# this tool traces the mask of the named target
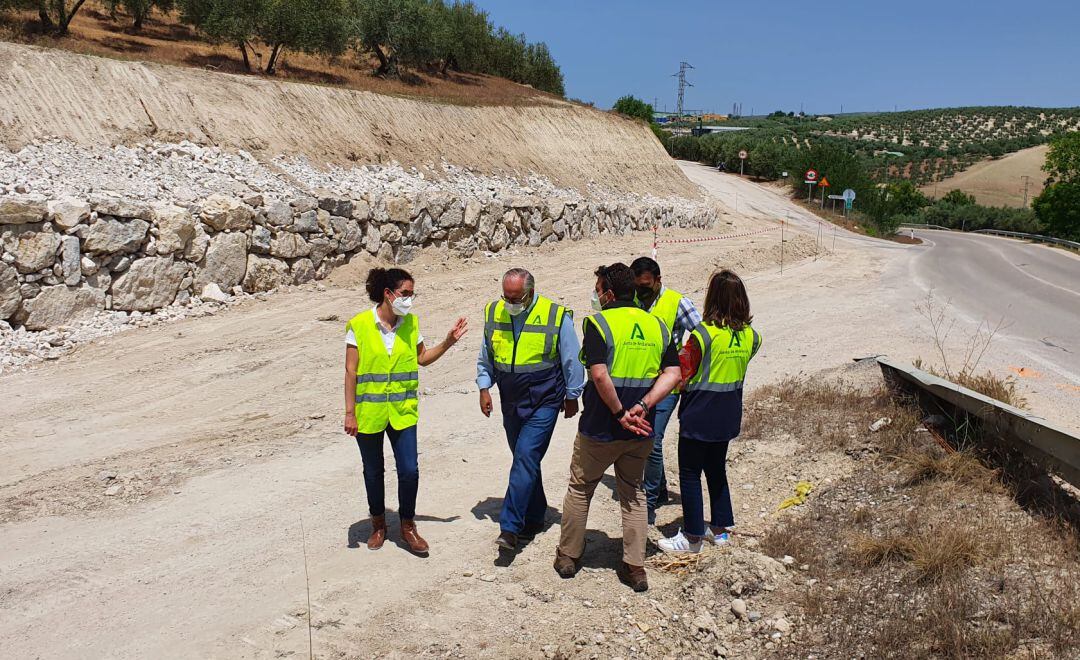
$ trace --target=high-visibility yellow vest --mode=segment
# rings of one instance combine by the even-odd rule
[[[359,356],[356,378],[356,403],[355,412],[359,433],[375,433],[383,431],[389,423],[397,431],[415,425],[418,420],[418,376],[417,343],[419,336],[417,316],[410,314],[402,317],[396,330],[393,350],[388,355],[373,309],[352,317],[348,324],[356,340]]]
[[[607,366],[611,379],[617,390],[650,388],[660,372],[663,355],[670,341],[670,332],[662,320],[636,307],[615,307],[585,318],[584,325],[593,324],[603,336],[608,349]]]
[[[496,370],[509,373],[525,373],[542,371],[559,366],[558,338],[566,309],[543,296],[537,296],[519,333],[515,338],[512,320],[501,299],[490,303],[485,307],[485,339],[488,343],[491,358]]]
[[[663,321],[670,331],[674,332],[680,304],[684,296],[677,292],[665,287],[663,291],[660,295],[654,302],[649,312]],[[675,337],[679,348],[681,348],[681,337]]]
[[[720,327],[703,322],[692,333],[702,351],[702,359],[695,375],[687,382],[680,405],[680,436],[701,441],[727,441],[737,437],[741,429],[743,387],[748,364],[760,347],[762,339],[760,334],[748,325],[737,332],[726,326]]]
[[[676,323],[680,305],[684,296],[680,293],[665,287],[661,294],[655,301],[649,313],[661,319],[672,333],[675,333]],[[677,351],[682,349],[682,332],[680,332],[674,337]],[[679,394],[681,388],[677,387],[673,390],[673,394]]]

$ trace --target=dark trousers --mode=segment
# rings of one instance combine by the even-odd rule
[[[729,442],[706,442],[680,437],[678,452],[680,483],[685,532],[695,536],[702,536],[705,532],[704,509],[701,475],[704,471],[710,493],[711,525],[715,527],[729,527],[734,524],[731,500],[726,474],[726,458]]]
[[[520,534],[526,524],[542,524],[547,507],[547,502],[542,480],[541,462],[546,453],[560,412],[559,408],[543,408],[533,411],[528,418],[522,419],[512,410],[503,410],[503,423],[509,446],[513,454],[513,460],[499,521],[501,531]]]
[[[399,430],[387,426],[384,432],[357,435],[356,439],[362,458],[364,479],[369,507],[369,511],[372,516],[380,516],[385,514],[385,499],[383,441],[384,433],[389,438],[395,460],[397,474],[399,507],[398,512],[401,519],[410,520],[414,518],[419,476],[417,446],[417,429],[415,425]]]

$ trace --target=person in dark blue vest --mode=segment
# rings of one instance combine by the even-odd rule
[[[484,337],[477,362],[477,382],[480,392],[480,409],[485,416],[490,416],[494,406],[489,389],[494,385],[498,387],[505,431],[513,460],[499,521],[500,533],[495,542],[502,552],[516,549],[520,537],[532,537],[543,531],[547,502],[542,481],[541,462],[548,448],[560,410],[568,419],[578,412],[578,400],[584,388],[584,369],[578,358],[580,347],[569,310],[536,293],[534,277],[526,270],[515,267],[505,274],[502,281],[503,297],[486,305],[484,312]]]

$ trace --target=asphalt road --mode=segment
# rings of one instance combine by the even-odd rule
[[[1080,258],[1063,250],[1007,238],[926,230],[914,234],[925,241],[926,248],[919,250],[908,262],[909,276],[925,290],[934,289],[935,298],[950,302],[953,312],[976,324],[984,321],[992,325],[1004,321],[999,336],[1051,377],[1059,389],[1080,388]]]

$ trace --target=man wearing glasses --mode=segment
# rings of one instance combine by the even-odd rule
[[[578,400],[584,388],[584,369],[578,357],[580,345],[574,330],[571,313],[563,307],[536,293],[534,277],[526,269],[514,268],[505,273],[502,280],[503,296],[486,306],[484,312],[484,336],[477,363],[477,382],[480,392],[480,409],[485,416],[490,416],[493,409],[490,387],[498,385],[504,427],[513,460],[499,521],[500,533],[496,542],[501,551],[515,551],[520,537],[530,538],[543,531],[547,502],[542,481],[541,462],[548,448],[560,409],[568,419],[578,413]]]

